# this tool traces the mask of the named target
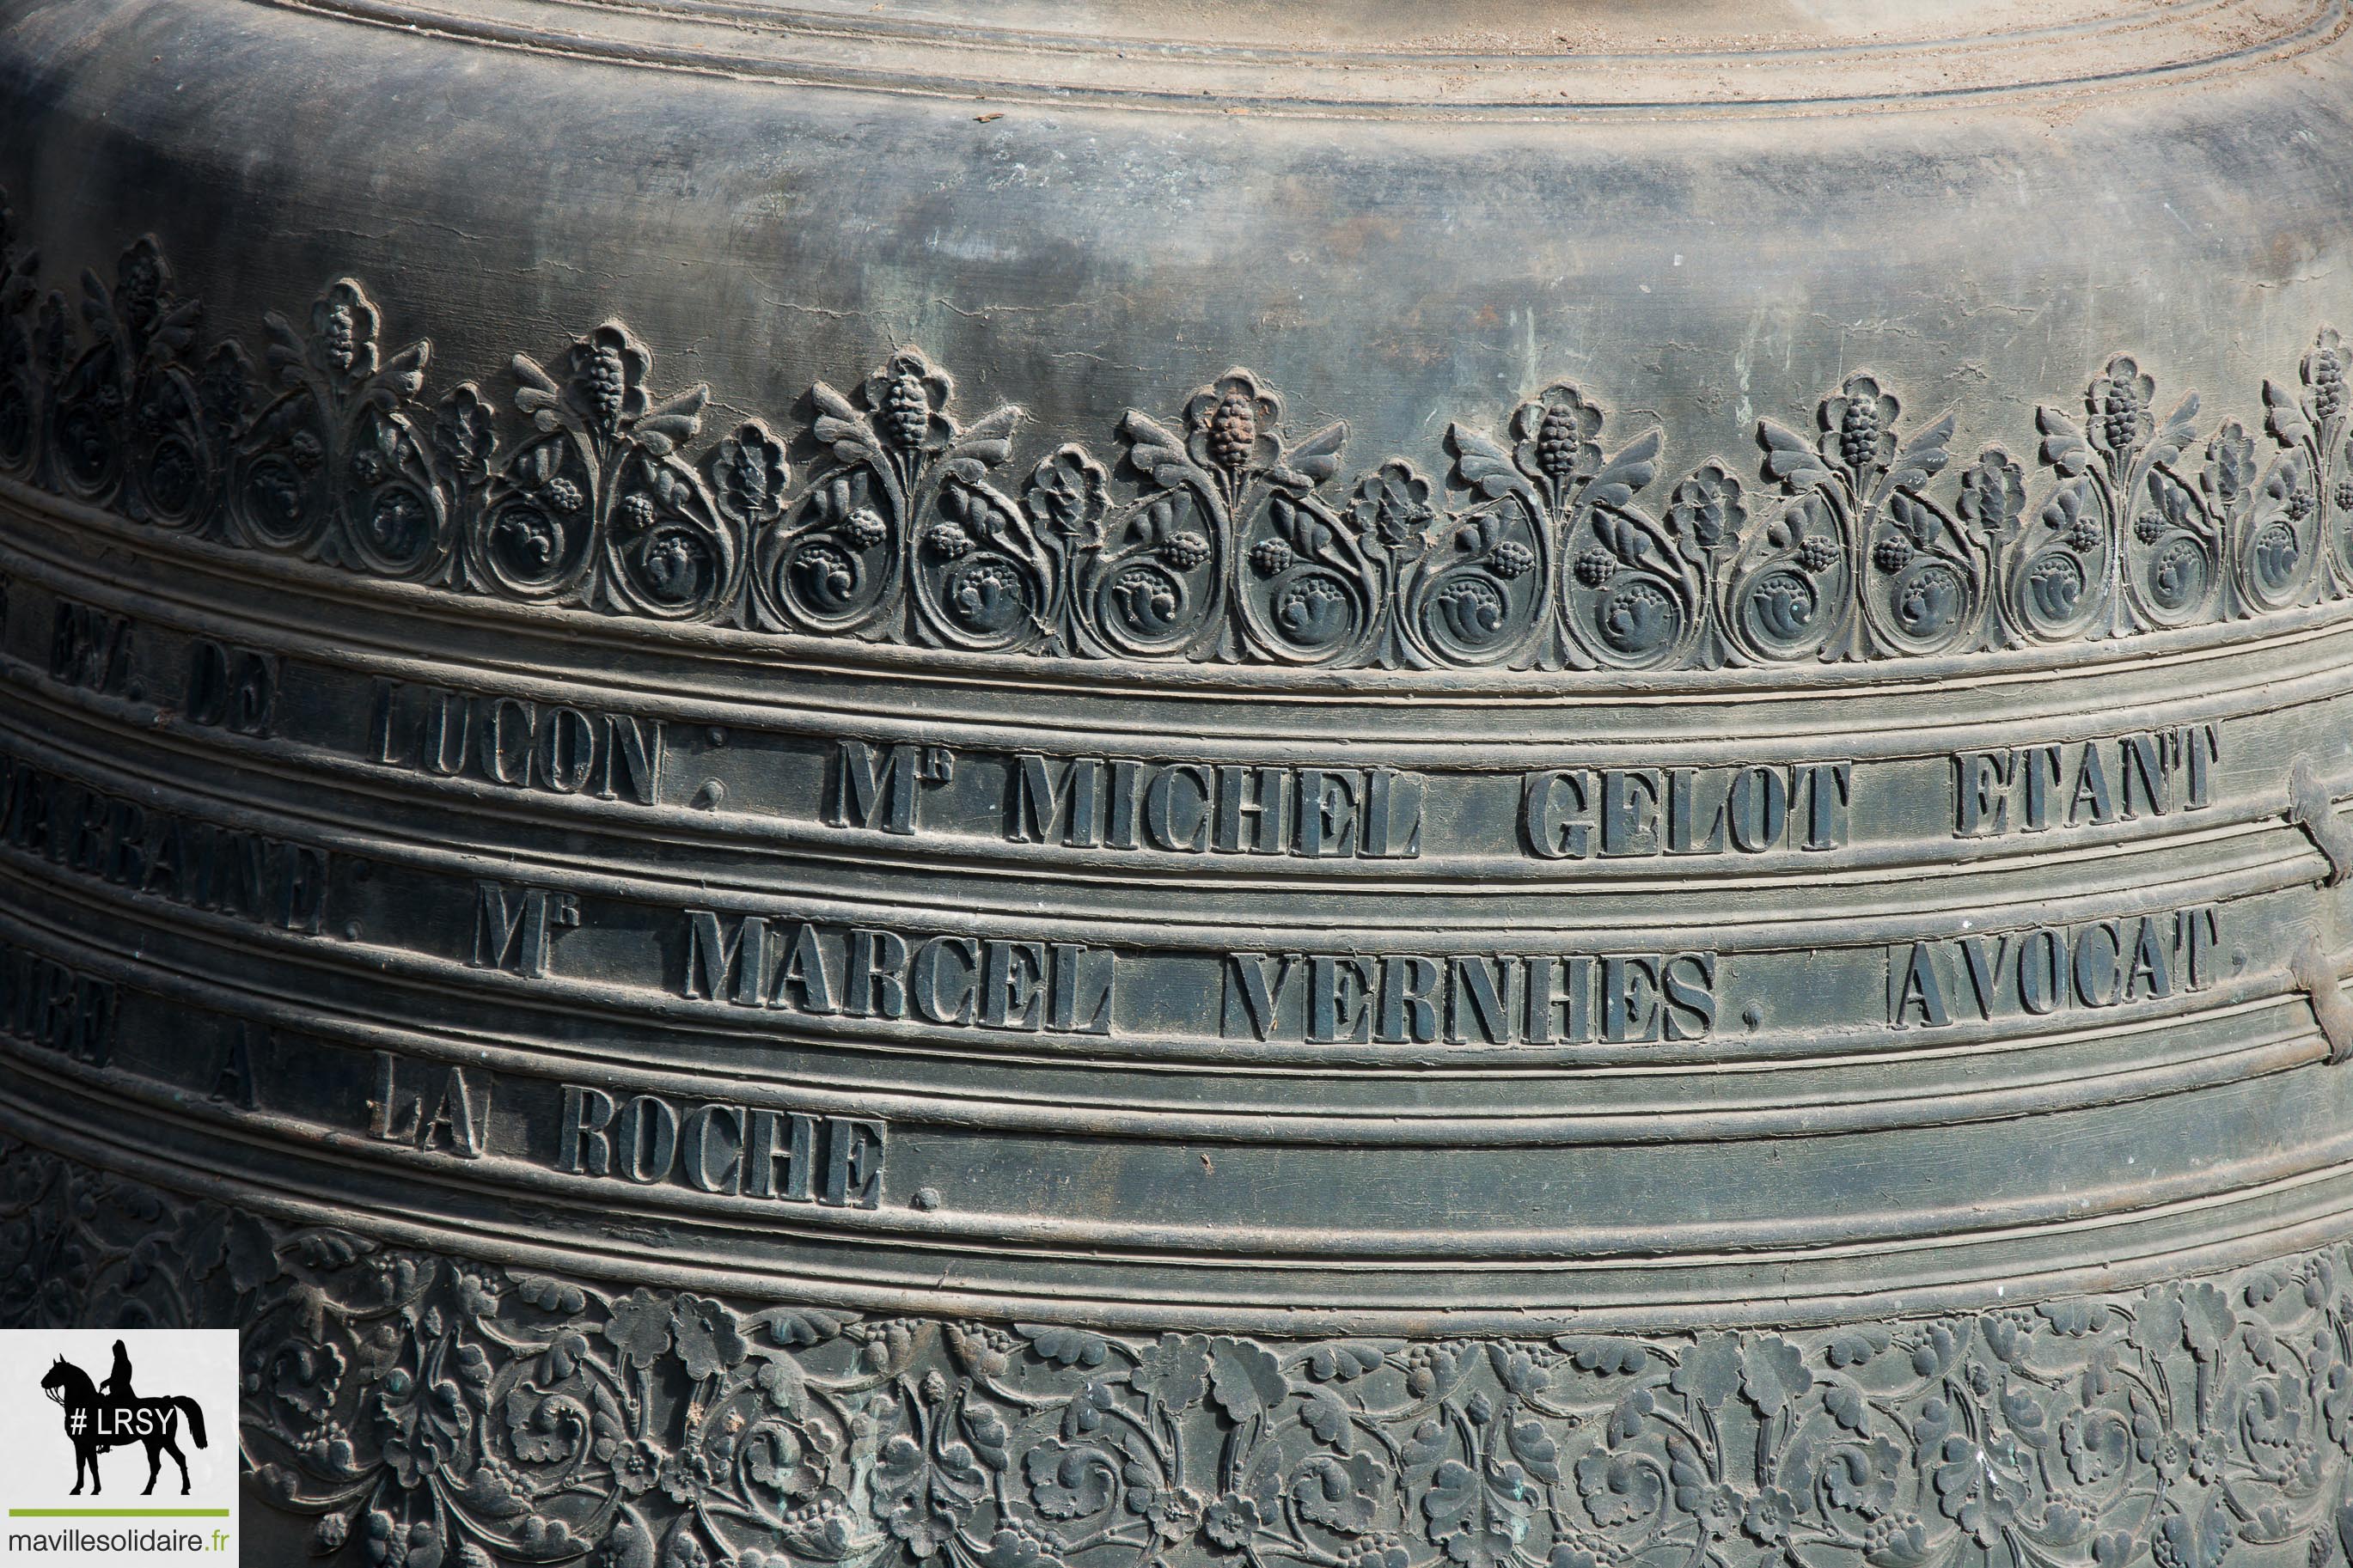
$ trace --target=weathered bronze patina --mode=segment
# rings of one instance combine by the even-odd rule
[[[0,1321],[237,1324],[245,1333],[249,1550],[389,1568],[1527,1568],[2328,1567],[2353,1531],[2353,458],[2340,322],[2353,315],[2353,58],[2345,0],[1603,5],[649,0],[0,0]]]

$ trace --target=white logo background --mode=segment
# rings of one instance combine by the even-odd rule
[[[234,1561],[238,1467],[237,1333],[228,1330],[0,1330],[0,1565]],[[199,1447],[186,1410],[174,1407],[173,1439],[186,1460],[189,1490],[183,1495],[179,1464],[162,1447],[153,1492],[148,1492],[148,1448],[136,1436],[97,1454],[100,1489],[94,1492],[85,1470],[79,1495],[74,1495],[77,1464],[67,1413],[40,1386],[59,1356],[79,1367],[94,1386],[108,1381],[118,1339],[130,1355],[132,1391],[141,1401],[185,1395],[201,1406],[206,1445]],[[88,1552],[66,1549],[65,1539],[72,1532],[119,1539],[125,1533],[202,1538],[197,1549]],[[101,1513],[43,1513],[54,1510],[106,1510]],[[170,1514],[164,1510],[204,1510],[202,1514]]]

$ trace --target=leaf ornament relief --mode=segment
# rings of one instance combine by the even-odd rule
[[[370,1568],[586,1563],[596,1568],[1117,1568],[1227,1563],[1272,1568],[1906,1567],[1995,1563],[2020,1568],[2332,1568],[2353,1531],[2353,1263],[2341,1245],[2206,1279],[2017,1307],[1797,1330],[1429,1339],[1103,1333],[1062,1325],[891,1317],[592,1282],[428,1252],[175,1196],[11,1142],[0,1148],[0,1320],[13,1325],[246,1323],[241,1432],[250,1485],[269,1506],[307,1520],[314,1554]]]
[[[2118,355],[2087,386],[2082,422],[2050,405],[2037,411],[2041,459],[2057,479],[2013,555],[2010,602],[2021,636],[2039,642],[2097,632],[2111,636],[2181,626],[2211,616],[2222,579],[2219,533],[2209,501],[2234,505],[2245,479],[2238,468],[2248,459],[2238,426],[2228,424],[2212,437],[2202,485],[2183,472],[2196,450],[2197,395],[2184,395],[2161,420],[2155,415],[2156,382],[2129,357]]]
[[[1185,405],[1181,434],[1132,408],[1119,426],[1126,462],[1143,480],[1141,493],[1113,518],[1104,547],[1088,576],[1081,614],[1107,648],[1124,657],[1169,656],[1299,666],[1360,662],[1379,631],[1386,608],[1385,579],[1353,516],[1345,515],[1316,493],[1336,472],[1346,427],[1335,423],[1293,443],[1281,431],[1281,401],[1250,372],[1236,368],[1195,394]]]
[[[516,598],[565,602],[662,620],[702,620],[738,593],[743,555],[735,531],[727,526],[701,475],[679,453],[700,430],[709,388],[699,385],[656,402],[645,387],[651,356],[619,322],[607,322],[571,347],[561,383],[525,354],[515,356],[516,408],[530,416],[534,435],[522,443],[492,479],[485,503],[490,524],[480,534],[471,565]]]
[[[1730,645],[1746,660],[1762,663],[1799,657],[1852,658],[1953,651],[1981,641],[1995,542],[1927,493],[1927,485],[1947,468],[1956,422],[1949,413],[1915,431],[1902,427],[1900,402],[1872,374],[1853,374],[1816,410],[1820,434],[1810,440],[1767,419],[1758,425],[1764,478],[1778,485],[1782,499],[1736,563],[1726,584],[1725,623]]]
[[[32,473],[37,457],[47,447],[46,435],[39,424],[48,404],[45,378],[39,377],[36,342],[39,291],[35,281],[39,268],[38,253],[18,246],[15,214],[0,192],[0,469],[21,474]]]
[[[384,356],[378,340],[379,314],[360,286],[347,278],[331,284],[312,305],[307,332],[274,311],[266,320],[269,336],[265,360],[276,382],[235,437],[226,490],[228,537],[248,545],[389,576],[430,575],[447,553],[450,534],[411,416],[431,352],[422,341]]]
[[[1956,462],[1957,415],[1917,420],[1885,377],[1858,369],[1816,405],[1811,429],[1761,418],[1754,467],[1714,456],[1670,480],[1665,429],[1620,426],[1584,387],[1554,383],[1494,423],[1450,422],[1435,462],[1393,453],[1344,474],[1345,423],[1293,429],[1282,394],[1251,370],[1231,368],[1164,416],[1129,408],[1101,451],[1067,438],[1023,455],[1020,406],[965,407],[950,374],[916,347],[898,347],[848,391],[814,382],[799,426],[754,416],[706,432],[707,386],[667,390],[646,344],[608,321],[547,362],[519,353],[505,393],[468,382],[429,391],[430,342],[388,347],[380,309],[356,279],[331,282],[301,321],[270,312],[259,360],[236,338],[210,342],[153,236],[122,253],[111,285],[86,272],[78,310],[38,283],[40,259],[0,215],[0,474],[140,523],[368,576],[610,616],[993,654],[1312,668],[1682,670],[1951,656],[2125,637],[2307,609],[2353,596],[2353,426],[2347,405],[2348,351],[2334,329],[2319,332],[2294,384],[2264,383],[2262,416],[2202,425],[2196,394],[2167,399],[2137,358],[2116,354],[2088,381],[2078,413],[2054,403],[2035,413],[2031,472],[2000,443]]]
[[[1429,664],[1442,665],[1506,660],[1551,668],[1648,668],[1672,664],[1685,651],[1704,621],[1704,581],[1665,527],[1634,502],[1656,475],[1662,435],[1652,428],[1611,455],[1599,444],[1607,416],[1573,386],[1558,383],[1517,409],[1510,421],[1510,445],[1457,424],[1447,432],[1455,479],[1475,500],[1447,524],[1438,551],[1445,563],[1423,574],[1419,605],[1410,619]]]
[[[2353,586],[2353,443],[2348,417],[2348,353],[2336,330],[2324,330],[2300,365],[2301,388],[2293,392],[2267,380],[2263,391],[2266,431],[2284,450],[2257,487],[2248,485],[2251,454],[2225,477],[2237,484],[2228,500],[2232,509],[2258,509],[2263,521],[2242,524],[2233,535],[2243,542],[2234,565],[2243,592],[2258,605],[2283,606],[2321,596],[2335,597]],[[2210,453],[2209,468],[2221,462],[2221,453]]]
[[[982,649],[1027,648],[1047,635],[1061,583],[1058,564],[1020,506],[989,477],[1008,460],[1023,410],[1005,405],[964,424],[951,410],[955,390],[950,376],[916,350],[902,349],[865,379],[853,397],[820,382],[812,388],[813,435],[828,454],[805,492],[755,534],[755,580],[763,626],[818,635],[849,634],[921,645]]]

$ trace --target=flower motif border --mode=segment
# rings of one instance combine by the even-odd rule
[[[2211,1278],[1985,1311],[1778,1331],[1448,1339],[1274,1339],[897,1318],[607,1285],[389,1246],[343,1226],[289,1224],[157,1189],[0,1138],[0,1321],[12,1325],[238,1325],[244,1330],[242,1433],[248,1482],[266,1503],[309,1520],[313,1552],[376,1568],[586,1562],[596,1568],[786,1568],[797,1563],[1022,1568],[1229,1563],[1280,1568],[1605,1568],[1707,1564],[2216,1568],[2255,1562],[2328,1568],[2353,1539],[2353,1248],[2341,1245]]]
[[[77,310],[39,279],[0,201],[0,473],[155,528],[457,593],[659,622],[1046,658],[1329,668],[1689,670],[1961,655],[2105,638],[2274,615],[2353,595],[2353,468],[2343,342],[2324,328],[2290,384],[2265,382],[2259,435],[2235,418],[2203,426],[2194,392],[2162,411],[2154,377],[2120,353],[2090,380],[2079,411],[2040,407],[2029,464],[1996,444],[1957,464],[1952,416],[1918,422],[1879,376],[1858,371],[1814,408],[1811,432],[1760,419],[1756,468],[1713,456],[1674,482],[1662,480],[1662,430],[1613,436],[1602,405],[1564,382],[1523,403],[1499,432],[1451,423],[1439,474],[1394,456],[1344,483],[1345,424],[1293,433],[1277,393],[1247,369],[1228,370],[1166,419],[1129,409],[1108,455],[1066,441],[1019,465],[1020,408],[965,409],[947,371],[903,347],[847,393],[814,383],[802,468],[778,429],[756,417],[705,442],[706,386],[657,394],[650,351],[617,320],[579,337],[552,367],[518,353],[505,401],[473,383],[428,391],[429,341],[388,347],[378,309],[356,279],[332,281],[301,324],[272,311],[260,360],[234,337],[209,342],[152,235],[122,253],[112,285],[85,272]]]

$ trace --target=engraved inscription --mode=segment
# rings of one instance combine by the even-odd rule
[[[548,974],[554,929],[577,927],[581,919],[576,895],[535,888],[517,888],[485,880],[476,884],[476,918],[473,941],[468,962],[470,967],[503,970],[533,980]]]
[[[2243,761],[2274,746],[2282,712],[2100,738],[1882,757],[1691,764],[1574,763],[1526,770],[1195,761],[1170,762],[1026,751],[964,750],[927,741],[865,741],[737,726],[749,742],[710,777],[671,786],[670,805],[715,806],[892,836],[940,835],[1064,851],[1360,860],[1444,856],[1535,858],[1571,877],[1607,862],[1812,855],[1897,846],[1916,854],[1922,831],[1987,839],[2063,828],[2107,834],[2244,803],[2249,780],[2220,773],[2225,738]],[[79,679],[168,685],[190,724],[326,749],[427,777],[475,779],[543,795],[657,805],[678,762],[680,721],[381,679],[227,642],[165,633],[67,605],[58,610],[60,658]],[[136,647],[126,674],[112,648]]]
[[[1111,1030],[1115,955],[1077,943],[946,935],[910,936],[881,929],[833,927],[784,917],[724,915],[706,910],[687,910],[686,967],[681,993],[689,998],[822,1016],[868,1017],[1012,1031],[1107,1035]]]
[[[120,1000],[115,984],[9,944],[0,944],[0,1035],[67,1056],[102,1068],[111,1058]]]
[[[1766,853],[1775,849],[1830,850],[1846,844],[1853,784],[1852,763],[1828,762],[1771,766],[1564,769],[1531,772],[1523,780],[1521,820],[1524,842],[1530,854],[1546,859]]]
[[[442,1150],[462,1158],[480,1158],[488,1147],[491,1091],[487,1075],[471,1075],[456,1065],[431,1067],[408,1062],[389,1050],[375,1051],[374,1092],[366,1103],[368,1135],[376,1141],[404,1144],[423,1151]]]
[[[1887,950],[1887,1021],[1894,1027],[1938,1027],[1958,1021],[1989,1021],[1999,1016],[2045,1016],[2068,1008],[2100,1009],[2208,989],[2215,982],[2214,957],[2219,937],[2218,912],[2211,905],[2168,912],[1894,946]]]
[[[63,599],[56,603],[47,668],[51,679],[109,695],[123,695],[129,687],[134,639],[132,621],[125,617]]]
[[[843,740],[839,745],[828,792],[824,819],[829,826],[879,830],[898,835],[913,835],[919,826],[920,784],[940,784],[954,779],[954,754],[947,747],[905,743],[878,749],[858,741]]]
[[[322,928],[328,902],[330,859],[324,849],[185,817],[95,790],[0,752],[0,843],[139,893],[293,931],[314,935]]]
[[[2211,723],[2144,731],[2093,741],[1959,752],[1953,759],[1955,837],[1979,837],[2091,826],[2203,809],[2213,804],[2212,772],[2221,753],[2219,726]]]
[[[718,1102],[687,1107],[666,1097],[640,1093],[622,1100],[596,1087],[565,1084],[556,1168],[575,1175],[617,1178],[645,1186],[675,1182],[702,1192],[843,1207],[875,1208],[880,1202],[886,1139],[885,1124],[871,1119],[820,1116]]]
[[[1421,853],[1422,780],[1392,770],[1145,763],[1092,758],[1057,759],[1024,752],[1014,757],[1008,773],[1006,837],[1014,842],[1187,854],[1209,853],[1333,858],[1411,858]]]
[[[374,689],[369,755],[377,762],[436,777],[466,776],[519,789],[651,805],[658,801],[663,752],[661,721],[559,704],[537,704],[512,697],[487,697],[441,688],[378,680]]]
[[[1384,954],[1235,952],[1226,956],[1220,1033],[1225,1037],[1325,1043],[1572,1044],[1692,1040],[1706,1037],[1715,1023],[1717,963],[1714,952],[1538,956]]]
[[[271,732],[281,678],[280,660],[274,655],[198,637],[189,644],[183,712],[190,723],[207,728],[221,728],[253,737],[267,737]]]
[[[251,1110],[259,1108],[257,1076],[252,1058],[254,1036],[259,1032],[255,1025],[241,1022],[232,1026],[225,1038],[207,1096],[210,1101],[239,1110]]]

